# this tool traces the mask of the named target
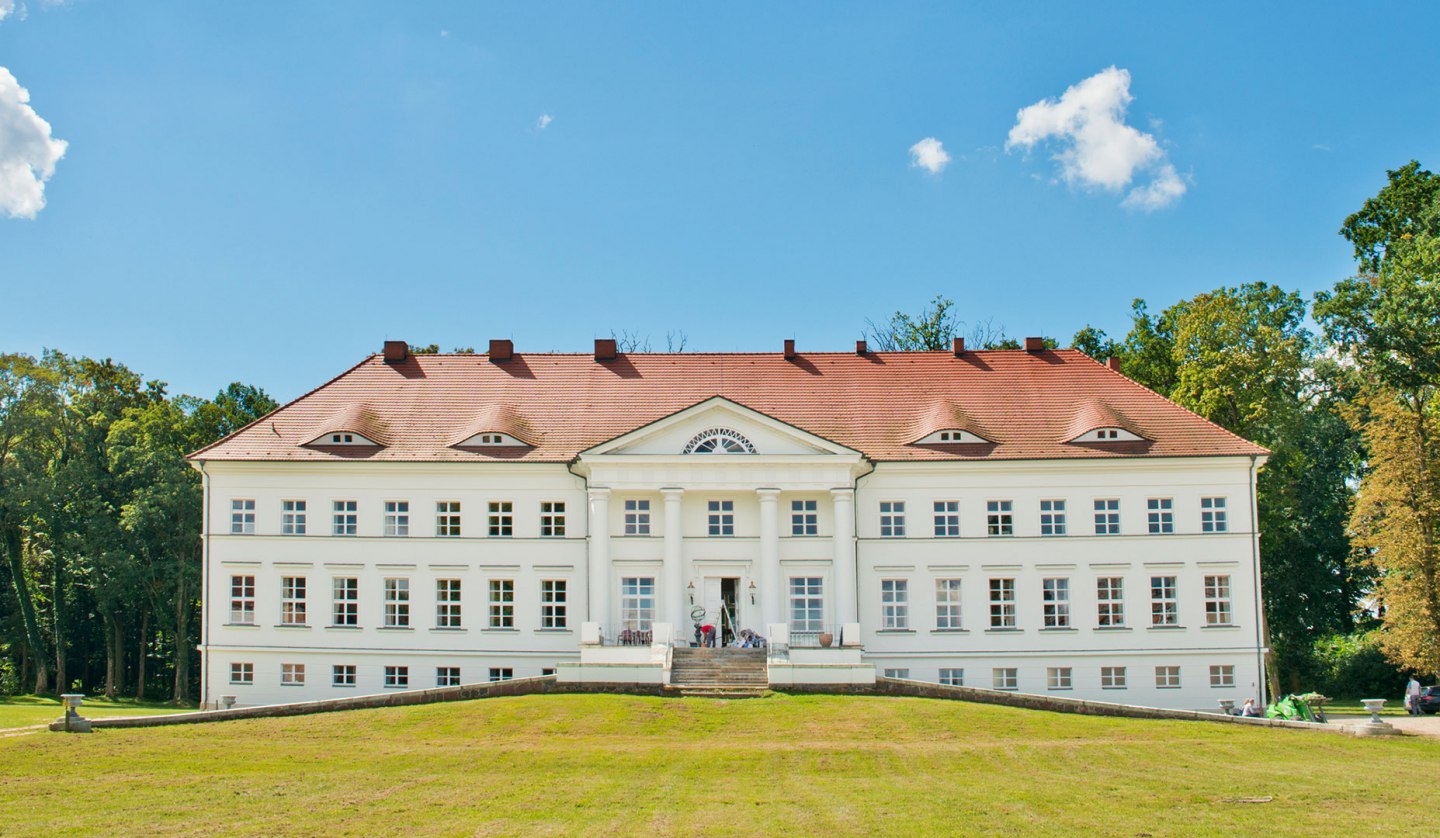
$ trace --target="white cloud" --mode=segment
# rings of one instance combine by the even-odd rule
[[[543,114],[536,120],[536,130],[544,130],[553,121],[553,117],[547,113],[548,114]]]
[[[29,94],[6,68],[0,66],[0,209],[11,217],[32,218],[45,206],[44,183],[53,175],[56,162],[64,155],[68,143],[51,137],[51,126],[28,105]]]
[[[1018,111],[1016,124],[1010,130],[1006,144],[1007,150],[1031,148],[1050,139],[1061,147],[1053,157],[1060,165],[1061,176],[1068,183],[1118,192],[1129,186],[1141,173],[1150,175],[1151,181],[1131,188],[1121,205],[1148,211],[1168,206],[1178,200],[1186,191],[1187,185],[1169,162],[1154,136],[1125,123],[1126,111],[1131,101],[1129,72],[1113,66],[1068,88],[1059,99],[1044,99]]]
[[[951,159],[950,155],[946,152],[941,141],[933,137],[928,137],[919,141],[910,147],[912,166],[924,169],[931,174],[938,174],[947,166]]]
[[[0,21],[2,21],[16,11],[16,4],[15,0],[0,0]],[[22,18],[23,16],[23,6],[22,8]]]

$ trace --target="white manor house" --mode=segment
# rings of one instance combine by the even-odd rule
[[[1255,483],[1267,451],[1214,425],[1075,350],[1048,350],[1032,338],[1019,350],[915,352],[796,352],[708,354],[633,354],[597,339],[594,354],[529,354],[497,339],[486,354],[414,355],[397,340],[332,380],[192,457],[205,486],[203,695],[206,706],[267,704],[554,674],[562,680],[670,683],[672,659],[708,624],[721,645],[755,634],[767,638],[769,683],[861,683],[887,677],[1164,707],[1214,709],[1217,699],[1264,698]]]

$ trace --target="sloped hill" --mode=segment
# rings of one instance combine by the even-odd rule
[[[743,701],[683,700],[609,695],[556,695],[521,697],[287,718],[66,735],[41,733],[0,738],[0,835],[41,833],[306,835],[557,834],[795,834],[1043,832],[1124,834],[1348,834],[1383,824],[1420,824],[1440,806],[1440,791],[1426,779],[1440,763],[1440,742],[1429,740],[1355,740],[1323,733],[1077,716],[926,699],[780,695]]]

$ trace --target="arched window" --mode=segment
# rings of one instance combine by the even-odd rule
[[[732,430],[721,428],[712,428],[697,434],[685,447],[682,453],[687,454],[695,453],[720,454],[756,454],[754,446],[742,435]]]

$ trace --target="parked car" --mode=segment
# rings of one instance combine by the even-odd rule
[[[1419,698],[1419,707],[1422,712],[1426,714],[1434,714],[1440,711],[1440,686],[1430,686],[1423,689]]]

